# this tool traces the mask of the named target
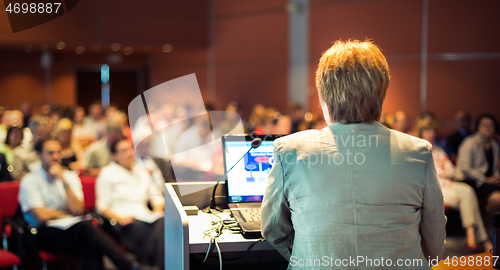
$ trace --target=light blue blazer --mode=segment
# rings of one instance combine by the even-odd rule
[[[262,205],[262,234],[289,262],[289,269],[431,269],[428,260],[440,256],[444,250],[445,228],[444,203],[432,156],[432,146],[427,141],[386,128],[377,122],[370,124],[347,124],[335,123],[321,130],[312,130],[296,133],[276,140],[274,144],[275,163],[270,173]]]

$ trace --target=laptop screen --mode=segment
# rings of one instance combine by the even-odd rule
[[[262,201],[269,173],[274,163],[273,151],[274,135],[272,140],[263,141],[260,147],[253,149],[240,160],[228,174],[227,178],[228,202],[258,202]],[[227,172],[245,153],[251,146],[252,137],[246,136],[229,136],[223,139],[224,145],[224,165]],[[268,135],[265,139],[271,139]]]

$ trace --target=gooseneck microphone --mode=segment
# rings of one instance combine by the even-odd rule
[[[211,201],[210,207],[211,209],[215,209],[217,210],[215,202],[215,196],[216,190],[221,180],[222,180],[227,177],[228,173],[248,154],[251,150],[260,147],[262,140],[261,138],[254,138],[251,143],[251,147],[246,151],[244,155],[242,155],[236,163],[234,163],[232,167],[222,176],[218,179],[216,184],[214,187],[212,196]]]

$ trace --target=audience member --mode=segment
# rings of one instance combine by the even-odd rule
[[[388,123],[390,122],[389,119],[390,118],[388,114],[384,112],[383,113],[382,111],[381,116],[379,120],[379,123],[383,125],[388,128],[392,128],[390,124]]]
[[[106,122],[104,117],[103,116],[103,110],[101,104],[97,102],[90,104],[89,109],[88,116],[84,118],[83,124],[84,128],[88,130],[93,130],[96,136],[92,139],[94,140],[98,140],[102,138],[104,133]]]
[[[2,123],[0,125],[0,143],[4,143],[7,135],[7,130],[12,126],[23,127],[24,123],[23,122],[23,114],[18,110],[6,110],[3,115],[2,119]]]
[[[123,136],[123,126],[122,122],[111,119],[106,122],[106,129],[104,137],[90,145],[86,150],[84,158],[84,168],[87,174],[96,176],[100,173],[101,168],[109,164],[112,160],[110,146],[115,142]]]
[[[97,179],[96,186],[96,209],[104,216],[112,220],[112,224],[116,221],[116,226],[121,239],[126,248],[137,256],[140,263],[154,265],[162,269],[164,268],[164,221],[163,216],[164,198],[158,186],[154,183],[148,170],[135,162],[135,155],[132,143],[123,137],[114,142],[111,147],[113,161],[107,166],[103,168]],[[148,210],[148,201],[152,206],[154,211]]]
[[[406,112],[402,111],[399,111],[394,114],[394,118],[392,128],[395,130],[405,133],[409,133],[411,129],[411,122],[410,118]]]
[[[40,161],[34,147],[38,142],[46,139],[49,132],[48,121],[46,117],[40,115],[36,115],[31,118],[29,125],[29,128],[31,131],[33,139],[28,145],[22,145],[14,149],[14,153],[13,168],[12,175],[14,179],[20,179],[27,173],[31,171],[36,171],[40,166]]]
[[[304,115],[305,115],[304,111],[299,103],[295,102],[288,102],[287,107],[287,112],[290,117],[291,121],[291,128],[290,132],[284,134],[294,133],[299,131],[299,127],[304,120]]]
[[[459,147],[463,140],[465,138],[473,134],[471,127],[470,115],[466,111],[460,110],[456,112],[454,119],[457,127],[455,132],[446,138],[448,147],[450,150],[450,158],[453,163],[456,163],[456,159],[458,152]]]
[[[12,126],[8,128],[6,139],[4,144],[0,144],[0,153],[2,153],[5,155],[7,162],[10,167],[11,172],[13,167],[12,167],[14,160],[14,149],[19,146],[20,146],[23,139],[23,129],[20,127],[16,126]]]
[[[257,128],[262,126],[265,116],[265,112],[266,110],[264,106],[260,104],[256,104],[252,109],[252,111],[248,120],[246,124],[246,132],[250,134],[250,133],[255,132]]]
[[[83,159],[83,152],[82,148],[79,143],[75,140],[73,140],[72,131],[72,122],[67,118],[63,118],[59,120],[52,132],[52,139],[59,141],[61,145],[61,150],[62,166],[68,169],[72,170],[76,170],[83,169],[82,163]]]
[[[466,231],[466,242],[468,249],[473,250],[477,249],[477,243],[482,243],[483,251],[488,251],[493,248],[485,229],[478,204],[478,201],[474,191],[467,183],[457,182],[451,180],[454,176],[455,167],[449,159],[443,148],[435,144],[436,135],[438,134],[438,126],[434,119],[426,118],[428,119],[421,119],[417,124],[418,136],[430,142],[433,146],[432,154],[437,174],[439,178],[445,205],[453,209],[459,209],[463,227]]]
[[[82,215],[84,211],[83,202],[83,193],[81,183],[77,175],[62,168],[60,152],[61,148],[60,143],[54,140],[39,140],[36,145],[36,150],[41,160],[41,168],[26,175],[22,180],[20,185],[19,200],[25,219],[33,228],[37,228],[36,240],[40,249],[58,253],[72,253],[82,258],[83,269],[103,269],[102,260],[103,255],[107,255],[119,269],[136,269],[136,264],[127,257],[110,236],[94,226],[91,222],[84,217],[77,219],[69,217]],[[66,228],[59,228],[49,222],[53,220],[65,220]]]
[[[31,105],[28,101],[24,101],[20,104],[19,109],[23,115],[23,122],[25,125],[30,122],[29,121],[32,115]]]
[[[486,202],[485,215],[485,224],[490,234],[492,231],[492,219],[493,213],[500,211],[500,176],[498,167],[499,161],[499,145],[493,138],[497,124],[496,118],[492,115],[488,114],[483,114],[478,119],[476,123],[476,133],[464,139],[458,150],[457,163],[457,168],[455,174],[455,179],[465,181],[474,188],[478,197]]]
[[[292,121],[290,116],[286,115],[281,115],[274,123],[271,134],[287,135],[291,133],[292,129]]]
[[[48,114],[49,120],[49,126],[50,130],[52,130],[61,117],[61,108],[59,103],[57,102],[52,102],[50,105],[49,116]]]
[[[84,149],[86,147],[95,141],[96,135],[95,130],[93,130],[90,126],[86,126],[83,124],[85,117],[85,111],[83,107],[79,106],[75,109],[75,110],[73,122],[73,135],[76,140],[81,144]]]

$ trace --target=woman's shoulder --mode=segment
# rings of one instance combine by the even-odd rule
[[[320,130],[306,130],[298,132],[292,134],[277,138],[274,143],[275,147],[279,149],[288,148],[294,148],[300,145],[303,145],[310,141],[314,139],[317,135],[322,133],[324,129]]]

